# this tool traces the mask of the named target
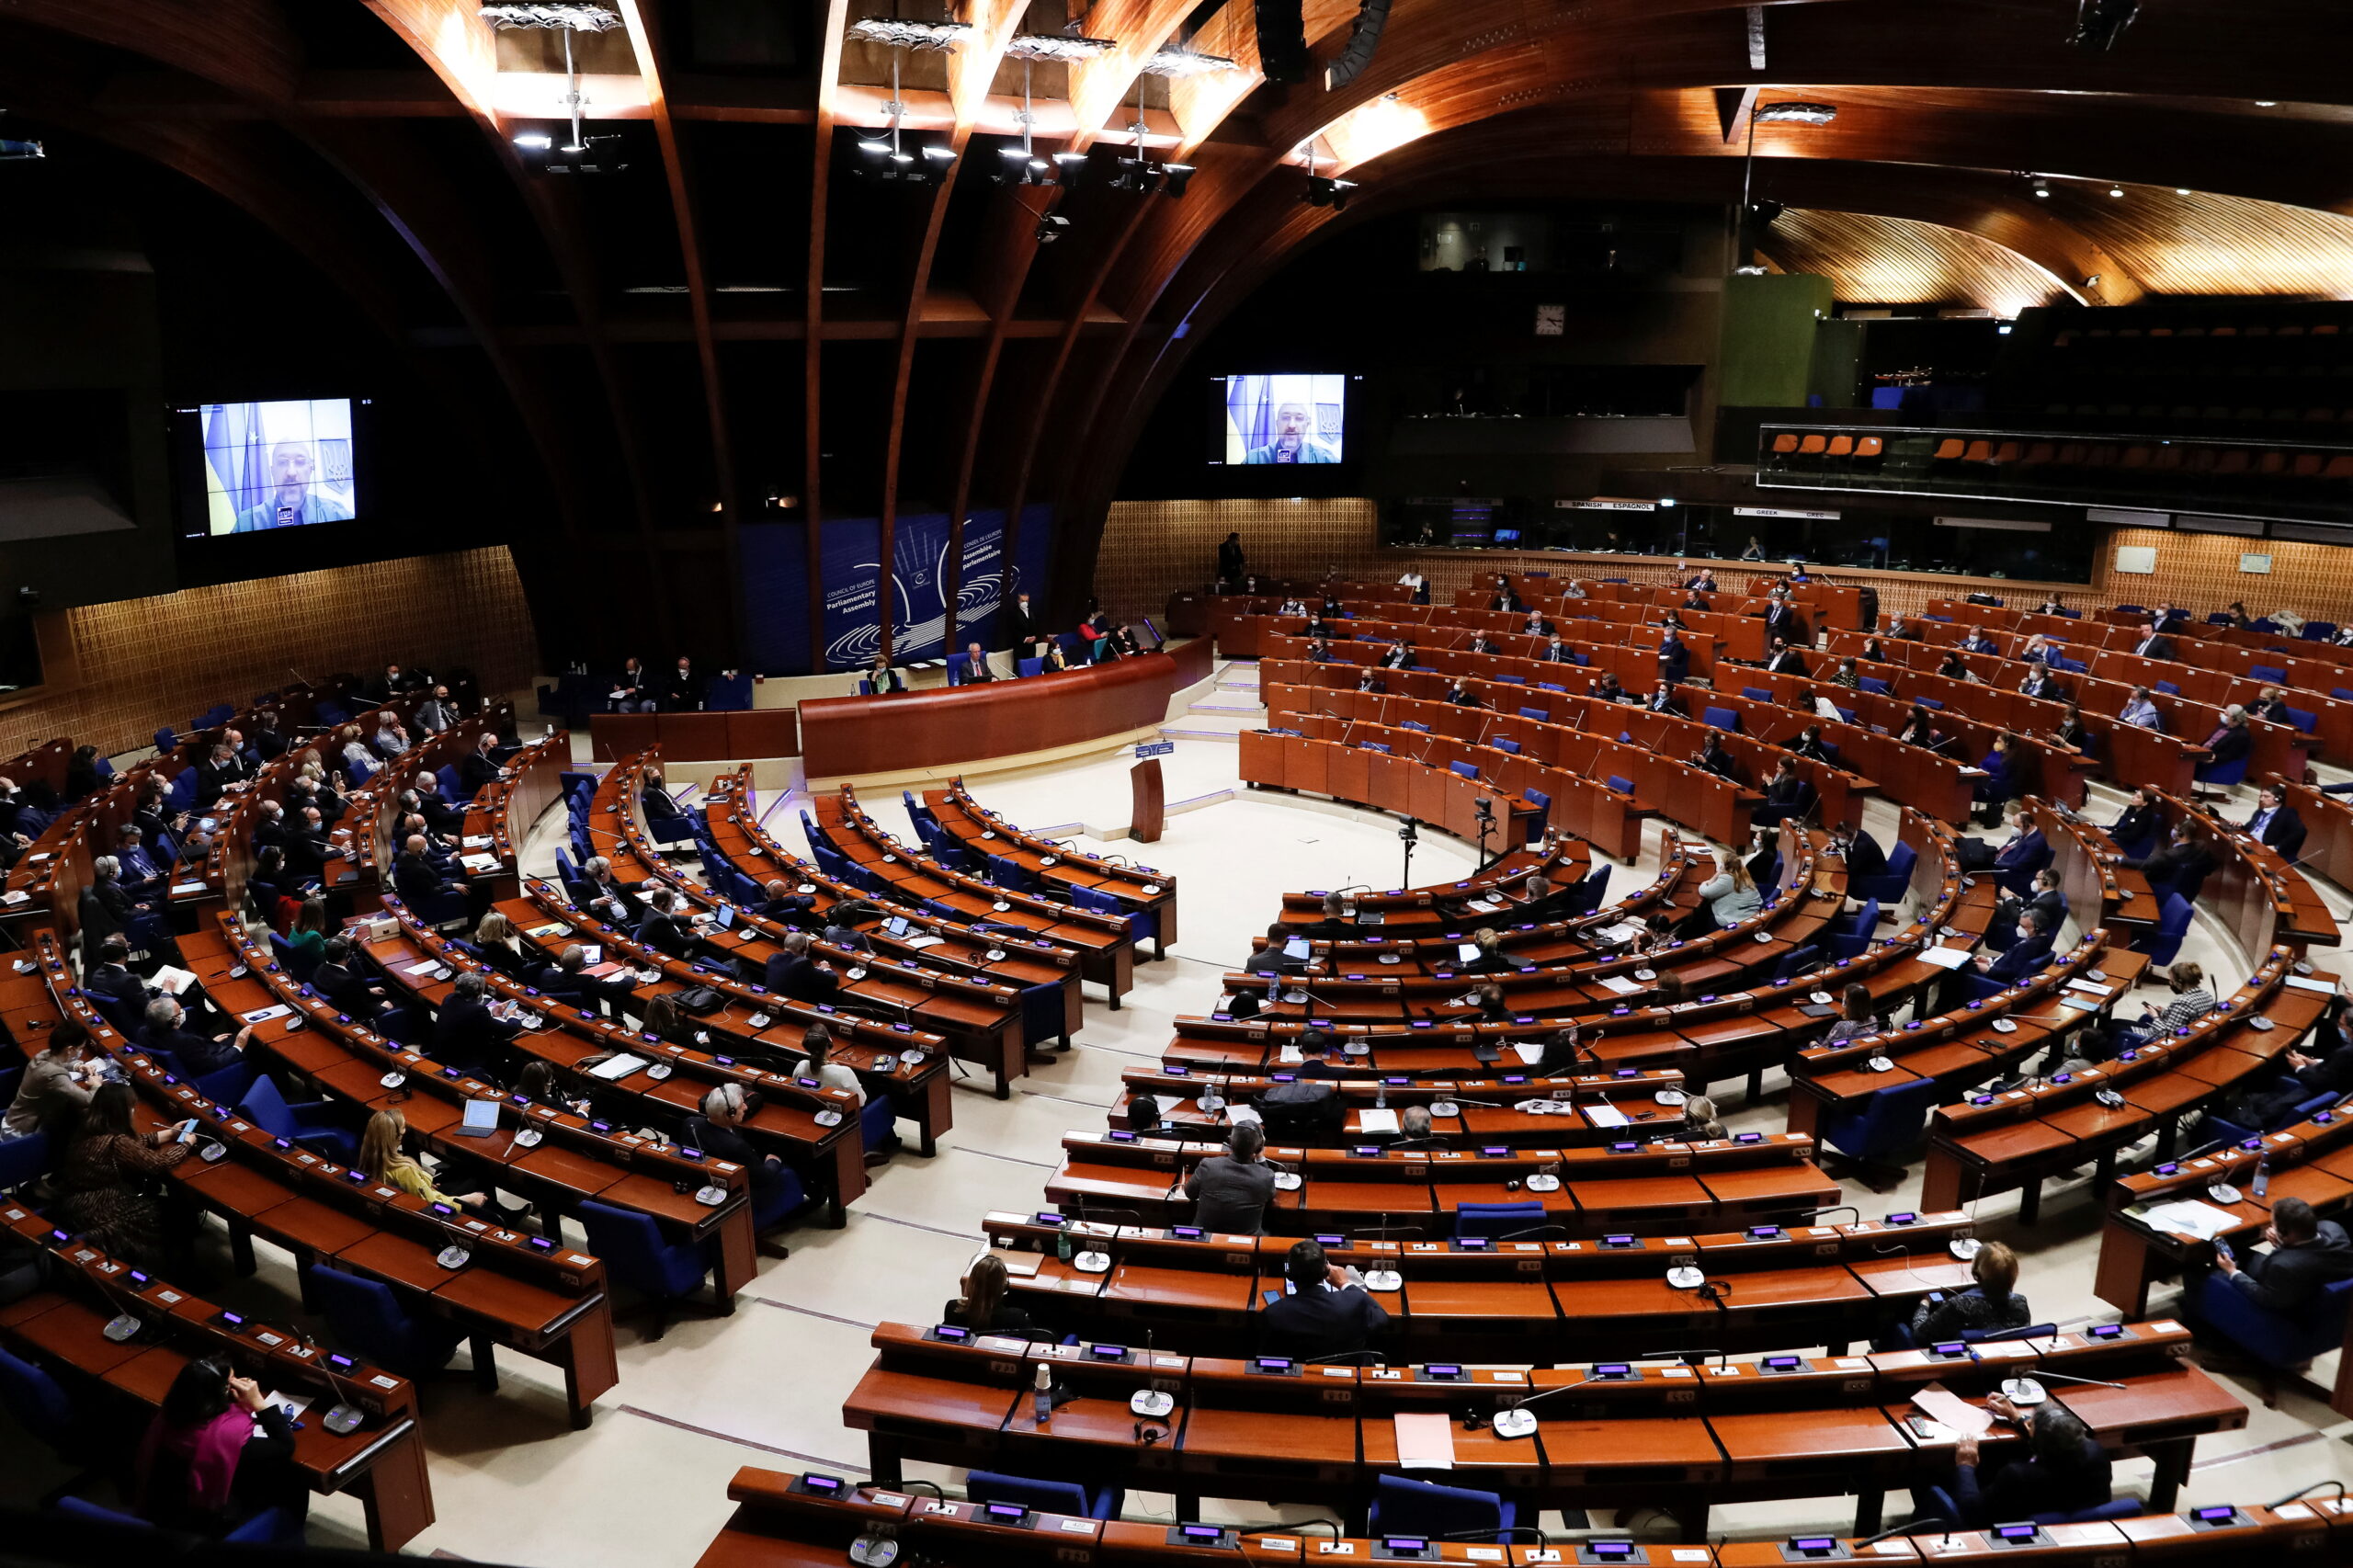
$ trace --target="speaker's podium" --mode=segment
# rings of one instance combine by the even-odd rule
[[[1161,766],[1157,756],[1145,756],[1131,769],[1131,808],[1130,836],[1138,843],[1156,843],[1162,835],[1165,813],[1165,795]],[[1171,742],[1139,744],[1137,750],[1140,756],[1149,751],[1174,750]]]

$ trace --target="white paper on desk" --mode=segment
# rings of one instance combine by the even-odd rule
[[[922,950],[943,943],[944,938],[933,936],[904,937],[902,945],[915,950]]]
[[[1639,922],[1627,921],[1616,924],[1602,929],[1598,934],[1613,942],[1626,942],[1634,940],[1647,935],[1647,927]]]
[[[15,890],[0,895],[0,903],[10,905],[30,903],[31,893],[23,890]]]
[[[177,996],[199,978],[191,971],[166,965],[158,969],[150,979],[150,984],[168,994]]]
[[[2239,1221],[2227,1211],[2199,1199],[2188,1199],[2151,1205],[2144,1210],[2143,1217],[2153,1227],[2201,1241],[2210,1240],[2235,1227]]]
[[[1296,1065],[1303,1062],[1303,1055],[1298,1045],[1285,1044],[1279,1048],[1278,1061],[1282,1065]]]
[[[1255,1108],[1245,1105],[1228,1105],[1225,1108],[1225,1113],[1231,1124],[1237,1126],[1247,1125],[1263,1125],[1261,1117]]]
[[[2336,983],[2292,975],[2284,982],[2287,986],[2323,994],[2335,994],[2337,989]]]
[[[489,848],[494,843],[493,836],[486,835],[472,835],[462,836],[460,843],[462,848]]]
[[[591,1074],[606,1081],[616,1082],[645,1067],[647,1063],[645,1060],[633,1054],[623,1052],[588,1070]]]
[[[1482,913],[1492,913],[1504,907],[1503,903],[1497,901],[1483,899],[1476,899],[1467,902],[1465,908]]]
[[[442,968],[439,959],[428,959],[422,961],[404,966],[404,971],[413,975],[429,975]]]
[[[2071,978],[2067,983],[2067,989],[2103,997],[2112,996],[2117,987],[2100,984],[2080,978]]]
[[[274,1005],[241,1014],[240,1020],[248,1025],[256,1025],[290,1015],[293,1009],[288,1005]]]
[[[170,890],[170,895],[176,897],[200,894],[206,891],[206,885],[202,881],[174,883]]]
[[[1358,1112],[1359,1129],[1362,1134],[1394,1133],[1401,1130],[1398,1113],[1393,1109],[1382,1108],[1364,1108]]]
[[[474,853],[461,857],[460,863],[467,870],[479,873],[491,872],[498,869],[501,863],[495,856],[488,853]]]
[[[1540,1061],[1543,1051],[1542,1045],[1522,1042],[1513,1042],[1509,1047],[1518,1057],[1523,1065],[1533,1066]]]
[[[1598,1102],[1583,1107],[1584,1114],[1592,1125],[1603,1128],[1620,1128],[1630,1124],[1626,1114],[1612,1105]]]
[[[1991,1415],[1985,1410],[1952,1393],[1939,1383],[1934,1383],[1915,1393],[1913,1403],[1923,1413],[1946,1426],[1962,1434],[1982,1437],[1994,1424]]]
[[[1406,1471],[1426,1470],[1450,1470],[1455,1462],[1451,1416],[1442,1413],[1396,1414],[1392,1418],[1400,1468]]]
[[[1932,947],[1921,949],[1917,955],[1920,960],[1945,970],[1956,970],[1970,961],[1971,954],[1966,949],[1947,947]]]
[[[1618,995],[1631,995],[1642,992],[1644,988],[1642,984],[1625,976],[1613,975],[1601,978],[1599,984],[1604,988]]]

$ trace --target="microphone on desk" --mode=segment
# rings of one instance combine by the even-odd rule
[[[2055,1381],[2078,1385],[2120,1390],[2126,1390],[2130,1385],[2117,1381],[2087,1379],[2080,1376],[2052,1371],[2038,1368],[2030,1377],[2009,1380],[2005,1381],[2024,1384],[2036,1383],[2046,1381]]]
[[[452,1206],[428,1203],[421,1211],[449,1233],[453,1242],[436,1255],[436,1261],[443,1268],[452,1270],[465,1268],[471,1262],[472,1235],[454,1221],[444,1216],[443,1209],[452,1215],[459,1211]]]
[[[2267,1506],[2268,1509],[2276,1510],[2290,1503],[2304,1497],[2318,1488],[2325,1486],[2334,1486],[2340,1500],[2347,1494],[2344,1482],[2334,1479],[2327,1479],[2308,1483]]]
[[[1824,1215],[1835,1212],[1845,1211],[1853,1215],[1856,1222],[1860,1224],[1861,1219],[1859,1208],[1853,1205],[1834,1205],[1814,1210],[1812,1216],[1813,1221],[1819,1222]]]
[[[1695,1347],[1690,1348],[1671,1348],[1640,1354],[1635,1358],[1639,1360],[1650,1360],[1671,1357],[1680,1359],[1688,1366],[1703,1365],[1704,1361],[1697,1358],[1713,1358],[1719,1365],[1727,1360],[1727,1352],[1712,1347]]]
[[[347,1435],[361,1425],[365,1417],[364,1410],[350,1400],[343,1382],[329,1363],[329,1354],[317,1345],[307,1331],[298,1327],[295,1331],[302,1345],[313,1353],[317,1368],[328,1381],[335,1402],[323,1417],[323,1425],[327,1431],[337,1436]]]
[[[1492,1423],[1492,1430],[1498,1438],[1510,1439],[1533,1436],[1538,1427],[1538,1418],[1527,1413],[1527,1407],[1559,1394],[1570,1392],[1594,1382],[1617,1381],[1589,1373],[1577,1381],[1524,1396],[1495,1414]]]

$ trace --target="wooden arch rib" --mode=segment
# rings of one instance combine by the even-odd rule
[[[666,52],[657,8],[644,0],[617,0],[632,46],[661,153],[676,229],[711,442],[713,468],[729,583],[743,583],[740,528],[742,497],[738,489],[722,376],[715,345],[709,281],[687,154],[672,108],[665,81]],[[740,642],[743,608],[740,588],[715,596],[728,607],[730,645]]]

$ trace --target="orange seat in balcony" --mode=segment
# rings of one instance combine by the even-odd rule
[[[2263,477],[2277,477],[2285,472],[2287,465],[2287,455],[2279,450],[2265,451],[2256,461],[2255,472]]]
[[[1858,438],[1854,456],[1857,460],[1877,460],[1882,456],[1884,449],[1884,438],[1875,436],[1868,436]]]
[[[2005,440],[1993,453],[1992,461],[1997,465],[2014,463],[2018,460],[2022,451],[2021,444],[2014,440]]]
[[[1804,437],[1799,449],[1799,455],[1806,457],[1819,457],[1825,451],[1827,437],[1819,434],[1812,434]]]
[[[1933,455],[1933,461],[1949,461],[1960,459],[1964,451],[1965,443],[1958,437],[1947,437],[1941,441]]]
[[[2321,473],[2325,460],[2321,454],[2309,452],[2296,455],[2290,468],[2291,476],[2298,479],[2310,479],[2317,477]]]
[[[1783,432],[1774,437],[1771,446],[1771,452],[1777,456],[1786,456],[1795,452],[1798,449],[1798,437],[1794,433]]]
[[[1843,434],[1830,437],[1825,454],[1832,459],[1845,459],[1851,456],[1854,447],[1854,437]]]
[[[2232,449],[2222,453],[2213,469],[2216,477],[2234,477],[2245,474],[2248,470],[2252,460],[2249,453],[2242,449]]]
[[[1992,443],[1983,438],[1969,442],[1962,460],[1972,463],[1984,463],[1992,461]]]

